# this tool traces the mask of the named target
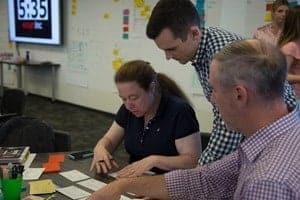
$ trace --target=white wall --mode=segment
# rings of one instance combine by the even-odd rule
[[[202,131],[209,132],[212,126],[211,106],[203,96],[202,91],[193,69],[190,65],[183,66],[175,61],[166,61],[163,52],[157,49],[153,41],[146,38],[145,29],[147,19],[140,14],[140,9],[135,6],[133,0],[89,0],[81,1],[63,0],[64,4],[63,14],[64,20],[63,34],[64,44],[60,46],[54,46],[19,43],[19,49],[21,56],[25,56],[25,51],[30,50],[31,59],[45,61],[50,61],[62,64],[57,71],[56,99],[107,112],[115,113],[121,104],[113,82],[114,71],[111,63],[117,57],[112,53],[114,49],[119,49],[119,56],[125,61],[133,59],[142,59],[150,61],[158,72],[164,72],[177,81],[183,88],[191,99],[195,107]],[[263,19],[265,2],[261,0],[206,0],[206,24],[224,27],[247,37],[251,36],[256,27],[264,23]],[[51,97],[51,87],[50,70],[44,69],[27,69],[25,78],[26,88],[30,93]],[[0,5],[0,52],[16,52],[15,44],[8,44],[7,7],[7,0],[1,0]],[[14,68],[4,67],[4,85],[10,87],[16,87],[16,73]],[[129,24],[129,39],[125,41],[122,37],[123,17],[123,9],[130,9]],[[145,4],[153,8],[156,0],[145,0]],[[105,19],[104,14],[110,16]],[[74,16],[71,11],[76,12]]]

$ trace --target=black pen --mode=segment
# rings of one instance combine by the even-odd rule
[[[4,178],[3,175],[3,169],[0,165],[0,178],[3,179]]]
[[[15,165],[14,164],[11,170],[11,177],[12,179],[16,179],[18,175],[18,167]]]
[[[100,160],[96,161],[100,163],[105,162],[105,160],[101,159],[103,160]],[[112,161],[115,159],[113,158],[108,159],[111,161]]]
[[[22,177],[23,175],[24,170],[24,166],[23,165],[19,165],[17,169],[18,177]]]

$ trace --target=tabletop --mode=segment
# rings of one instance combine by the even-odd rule
[[[100,175],[95,173],[94,171],[90,172],[89,170],[92,159],[90,158],[79,160],[71,160],[67,157],[67,153],[63,153],[65,154],[65,159],[63,163],[61,163],[61,172],[72,170],[76,169],[77,170],[85,174],[91,178],[102,181],[103,182],[108,183],[114,180],[114,178],[107,175]],[[69,180],[62,176],[58,173],[43,173],[39,179],[39,180],[50,179],[54,182],[53,183],[59,187],[76,186],[90,193],[94,192],[93,191],[77,184],[76,183]],[[43,163],[47,162],[50,154],[44,153],[40,154],[37,154],[35,158],[30,167],[33,168],[41,168]],[[56,192],[54,196],[50,199],[55,199],[60,200],[71,199],[67,197],[58,192]],[[29,195],[29,189],[30,191],[29,183],[27,183],[31,181],[24,181],[26,188],[26,189],[22,194],[22,198],[23,198]],[[43,195],[37,195],[46,198],[52,195],[50,194],[47,194]],[[59,154],[57,153],[52,153],[55,154]]]

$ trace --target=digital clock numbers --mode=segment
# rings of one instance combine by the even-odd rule
[[[48,20],[49,16],[49,6],[48,8],[49,3],[47,2],[50,0],[16,0],[17,2],[17,16],[18,20]]]

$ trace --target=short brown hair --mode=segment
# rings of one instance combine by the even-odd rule
[[[149,21],[147,25],[146,32],[147,36],[151,39],[155,39],[159,35],[163,29],[167,28],[171,30],[175,38],[180,38],[185,42],[190,26],[200,26],[200,19],[197,11],[193,3],[189,0],[160,0],[155,6],[150,17]]]

